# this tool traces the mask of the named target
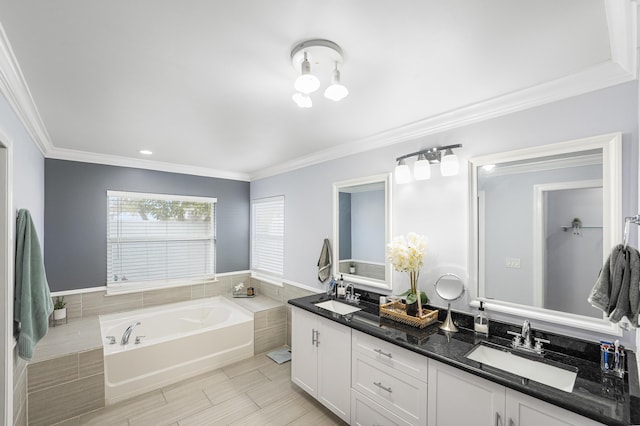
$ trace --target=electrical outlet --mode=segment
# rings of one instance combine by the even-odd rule
[[[520,269],[521,267],[521,259],[519,258],[506,258],[505,261],[505,266],[508,268],[513,268]]]

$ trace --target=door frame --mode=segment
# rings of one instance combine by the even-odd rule
[[[0,414],[5,424],[9,425],[13,424],[13,358],[16,342],[13,335],[14,257],[15,213],[13,207],[13,143],[6,133],[0,128],[0,163],[1,167],[0,180],[0,241],[4,242],[0,244],[0,276],[3,284],[0,293],[0,305],[3,309],[0,318],[0,333],[3,344],[4,350],[0,352],[0,363],[2,367],[2,383],[1,396],[3,405]]]
[[[544,281],[546,273],[546,233],[547,229],[545,220],[547,207],[546,196],[548,192],[574,189],[603,188],[603,179],[594,179],[592,180],[587,180],[560,182],[534,185],[533,192],[533,219],[533,242],[534,246],[533,253],[533,306],[540,308],[544,307],[545,290]],[[603,259],[607,259],[604,251],[609,249],[603,244]],[[603,209],[605,204],[603,200]]]

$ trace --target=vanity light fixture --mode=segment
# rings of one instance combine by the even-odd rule
[[[413,171],[415,180],[426,180],[430,179],[431,175],[431,169],[429,160],[426,157],[424,153],[420,153],[414,165]]]
[[[396,183],[400,184],[409,183],[411,180],[411,171],[405,160],[411,157],[418,156],[413,168],[413,176],[415,180],[426,180],[431,178],[431,164],[440,164],[440,171],[443,176],[453,176],[459,174],[459,160],[452,150],[463,147],[460,144],[438,147],[433,147],[401,156],[395,159],[398,163],[395,170],[395,177]]]
[[[406,163],[404,159],[399,159],[394,173],[396,182],[400,184],[404,184],[411,181],[411,173],[409,167]]]
[[[442,176],[450,176],[457,175],[459,171],[459,163],[457,157],[451,149],[447,149],[441,159],[440,167]]]
[[[154,153],[151,151],[146,149],[143,149],[139,150],[139,153],[143,155],[151,155]]]
[[[331,83],[323,93],[326,98],[337,102],[345,98],[349,93],[348,89],[341,83],[340,71],[337,67],[344,62],[341,48],[334,42],[322,39],[311,39],[298,44],[291,50],[291,61],[293,66],[300,74],[295,81],[294,87],[297,92],[292,96],[292,100],[301,108],[312,108],[312,102],[310,94],[318,90],[321,84],[317,75],[327,75]]]

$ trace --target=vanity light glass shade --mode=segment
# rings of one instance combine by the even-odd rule
[[[304,55],[304,59],[301,65],[301,74],[295,81],[294,86],[297,91],[305,94],[309,94],[316,91],[320,86],[320,82],[318,78],[311,73],[310,63],[309,63],[306,52]]]
[[[395,169],[395,177],[396,183],[401,184],[405,184],[411,182],[411,172],[409,167],[406,163],[404,159],[398,160],[398,164]]]
[[[414,167],[413,171],[415,180],[426,180],[430,179],[431,175],[431,169],[429,161],[424,154],[419,154],[417,161],[414,163]]]
[[[345,86],[341,84],[340,77],[340,72],[337,67],[337,62],[334,70],[332,73],[332,79],[331,77],[332,84],[325,89],[324,96],[329,99],[337,102],[345,98],[349,94],[348,90]]]
[[[458,174],[459,170],[459,163],[456,155],[452,151],[451,149],[447,149],[445,153],[442,157],[440,167],[442,176],[453,176]]]
[[[300,93],[294,93],[296,94],[292,95],[292,100],[301,108],[311,108],[312,106],[312,101],[310,97],[308,95]]]

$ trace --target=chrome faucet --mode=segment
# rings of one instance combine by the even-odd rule
[[[540,355],[542,355],[544,351],[542,345],[544,343],[550,343],[550,341],[542,338],[532,337],[536,344],[532,344],[532,340],[530,322],[529,320],[525,320],[523,324],[521,332],[519,333],[511,331],[507,331],[507,333],[514,336],[511,346],[516,350],[519,350]]]
[[[523,340],[522,345],[527,348],[531,348],[531,337],[530,322],[529,320],[525,320],[523,324],[521,332],[521,336]]]
[[[354,287],[352,282],[348,282],[345,287],[345,295],[347,300],[350,301],[353,297],[355,292]],[[347,291],[350,289],[348,288],[351,288],[351,292]]]
[[[141,324],[140,322],[136,322],[136,323],[130,325],[125,331],[122,336],[121,341],[121,345],[126,345],[128,342],[131,334],[135,327]]]

